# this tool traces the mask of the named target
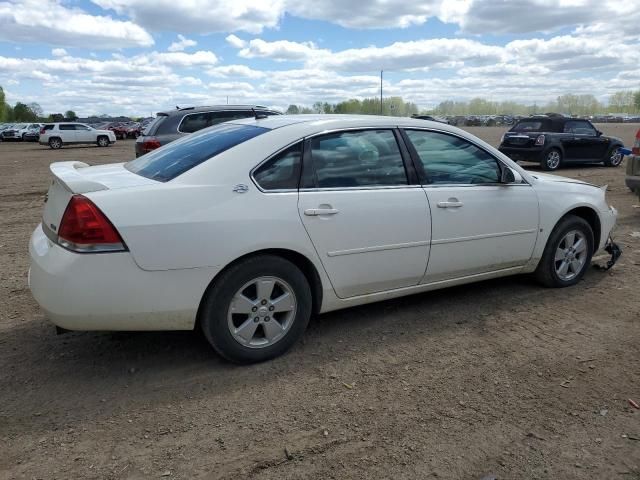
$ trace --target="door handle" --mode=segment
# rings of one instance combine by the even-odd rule
[[[339,210],[331,208],[313,208],[309,209],[305,209],[303,213],[307,216],[333,215],[338,214]]]
[[[459,208],[463,206],[463,203],[459,201],[455,200],[456,201],[450,200],[448,201],[442,201],[437,203],[437,207],[442,208]]]

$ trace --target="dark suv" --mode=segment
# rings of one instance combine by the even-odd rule
[[[560,115],[551,114],[531,117],[519,120],[511,129],[504,134],[499,147],[500,151],[515,161],[529,161],[539,163],[544,170],[555,170],[563,164],[572,163],[603,163],[607,166],[617,167],[621,164],[623,156],[618,150],[624,143],[618,138],[606,136],[594,127],[588,120],[565,117]]]
[[[236,119],[252,117],[256,115],[278,115],[282,113],[256,105],[221,105],[217,106],[187,107],[165,112],[159,112],[155,120],[149,124],[135,142],[135,152],[137,157],[180,138],[184,135],[189,134],[210,126]]]

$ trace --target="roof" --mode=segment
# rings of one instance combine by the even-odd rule
[[[169,115],[184,114],[184,112],[197,112],[223,110],[244,110],[252,108],[258,110],[262,110],[275,111],[264,106],[258,105],[243,105],[239,104],[229,105],[223,104],[225,105],[192,106],[181,108],[177,108],[173,110],[169,110],[161,112],[158,112],[158,115],[163,115],[167,116]]]
[[[261,119],[252,118],[233,120],[232,123],[260,126],[265,128],[274,129],[297,124],[309,131],[315,130],[319,131],[326,130],[344,128],[391,127],[396,126],[403,126],[428,127],[438,129],[444,129],[452,131],[460,131],[458,129],[439,122],[405,117],[400,117],[368,115],[324,114],[302,114],[298,115],[285,115],[271,116]]]

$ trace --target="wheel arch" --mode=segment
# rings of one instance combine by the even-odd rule
[[[299,252],[290,249],[274,248],[269,248],[251,252],[237,258],[228,264],[215,275],[203,293],[201,298],[196,317],[194,328],[198,329],[200,325],[201,312],[205,297],[211,288],[213,288],[217,280],[223,273],[236,264],[249,258],[265,255],[269,255],[278,256],[289,261],[298,267],[305,276],[311,289],[312,299],[312,314],[319,314],[322,305],[323,295],[323,287],[320,275],[314,263],[307,257]]]
[[[594,251],[591,253],[595,253],[599,248],[601,237],[601,222],[598,214],[595,209],[587,206],[578,206],[566,212],[556,223],[556,225],[565,218],[570,215],[576,216],[583,219],[591,226],[594,236]]]

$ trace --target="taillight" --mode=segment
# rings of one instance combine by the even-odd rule
[[[538,135],[538,136],[535,141],[535,145],[538,146],[543,146],[545,142],[545,135]]]
[[[146,153],[161,147],[162,146],[160,142],[157,138],[151,137],[147,139],[145,139],[142,143],[142,149],[144,153]]]
[[[41,134],[39,135],[44,135],[46,131],[47,130],[43,127],[44,128],[41,128],[39,133]]]
[[[640,131],[639,129],[636,135],[634,145],[632,149],[632,154],[636,155],[640,155]]]
[[[63,215],[58,232],[58,242],[62,247],[75,252],[86,253],[126,251],[126,247],[118,232],[101,210],[89,199],[81,195],[74,195],[69,202]]]

